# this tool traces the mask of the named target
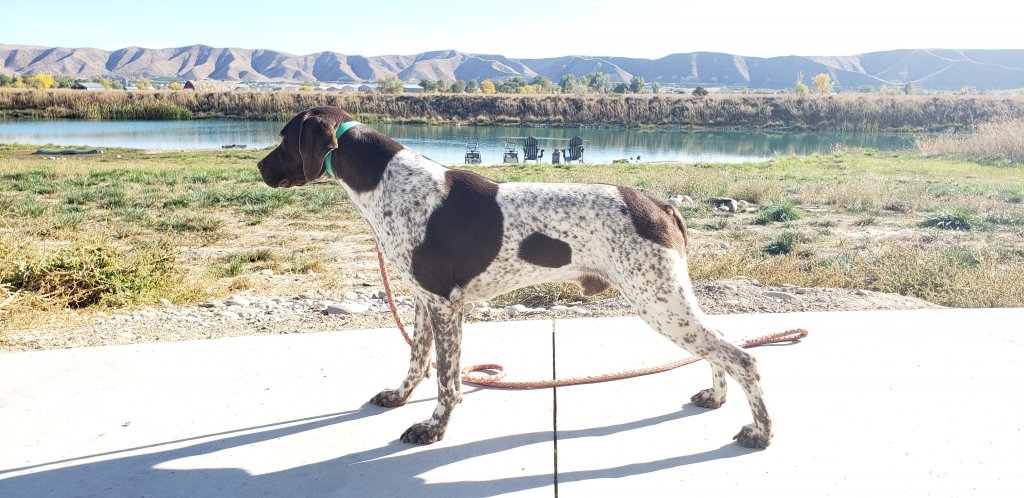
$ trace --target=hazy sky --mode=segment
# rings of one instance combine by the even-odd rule
[[[751,56],[805,55],[849,55],[872,51],[908,48],[1024,48],[1020,25],[1024,9],[1013,0],[986,0],[914,2],[903,0],[804,1],[688,0],[533,0],[493,1],[259,0],[240,2],[179,0],[87,1],[45,0],[38,2],[4,0],[0,15],[0,44],[103,48],[107,50],[132,46],[167,48],[200,43],[216,47],[263,48],[298,54],[332,51],[355,55],[411,54],[442,49],[525,58],[567,55],[594,55],[654,58],[677,52],[714,51]]]

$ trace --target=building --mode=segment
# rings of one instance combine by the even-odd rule
[[[72,89],[92,91],[105,91],[106,87],[98,83],[77,81],[71,87]]]
[[[424,93],[425,90],[426,89],[419,85],[413,85],[407,84],[403,86],[403,93]]]

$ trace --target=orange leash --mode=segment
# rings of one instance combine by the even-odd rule
[[[503,381],[506,374],[504,367],[499,364],[481,364],[469,366],[462,369],[461,380],[466,383],[506,389],[535,389],[605,382],[636,377],[668,371],[702,360],[698,357],[693,356],[657,366],[622,371],[608,374],[536,381]],[[749,348],[772,343],[795,342],[808,336],[808,331],[802,328],[798,328],[745,340],[739,345],[744,348]],[[399,330],[410,347],[412,346],[412,340],[399,316],[391,290],[383,256],[378,243],[377,250],[380,271],[389,306]],[[491,370],[493,374],[483,373]]]

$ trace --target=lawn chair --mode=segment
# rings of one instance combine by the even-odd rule
[[[518,146],[518,142],[514,139],[506,138],[505,140],[504,147],[505,151],[503,155],[503,163],[519,163],[518,151],[517,150]]]
[[[479,147],[479,142],[468,142],[467,140],[465,147],[466,147],[465,158],[465,164],[479,164],[482,162],[480,153],[478,149]]]
[[[577,161],[581,163],[583,162],[583,155],[584,149],[582,137],[576,136],[570,140],[569,146],[569,150],[562,149],[562,160],[568,163],[572,161]]]
[[[523,160],[524,164],[527,161],[532,160],[536,162],[543,158],[545,149],[540,149],[538,155],[538,142],[536,138],[530,135],[526,140],[523,150],[524,154]]]

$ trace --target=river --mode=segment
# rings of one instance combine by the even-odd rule
[[[765,160],[778,155],[801,155],[825,152],[836,146],[873,148],[883,150],[905,149],[913,145],[914,135],[887,133],[836,133],[752,131],[589,129],[534,127],[492,127],[379,124],[374,127],[402,143],[442,163],[462,163],[467,142],[477,142],[484,163],[502,162],[505,141],[517,141],[520,159],[524,137],[535,136],[544,152],[543,162],[550,162],[553,150],[568,148],[569,139],[578,135],[585,140],[584,161],[594,163],[609,162],[616,159],[640,157],[641,161],[716,162],[730,163]],[[218,149],[227,144],[241,144],[251,148],[261,148],[277,143],[282,122],[222,120],[156,121],[4,120],[0,120],[0,143],[100,147],[124,147],[148,149]]]

